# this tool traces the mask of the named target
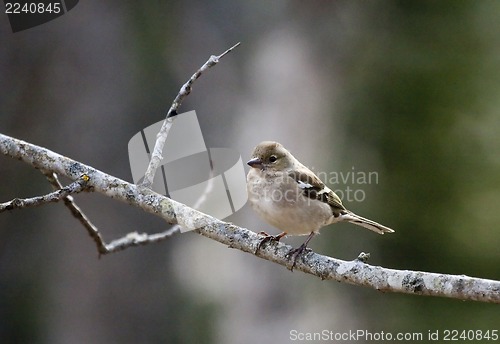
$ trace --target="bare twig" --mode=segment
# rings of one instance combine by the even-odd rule
[[[160,233],[150,234],[134,232],[129,233],[124,237],[114,240],[108,244],[105,245],[105,252],[102,252],[102,254],[107,254],[112,253],[126,249],[130,247],[150,244],[159,242],[167,239],[181,231],[178,225],[174,225],[174,226],[165,231]]]
[[[166,118],[157,136],[157,138],[148,167],[141,185],[143,187],[151,188],[156,171],[160,165],[162,158],[162,154],[168,133],[169,132],[178,110],[184,100],[191,92],[193,83],[206,71],[218,63],[220,59],[240,45],[239,42],[218,56],[212,55],[191,77],[181,88],[167,113]]]
[[[38,206],[48,203],[53,202],[57,202],[68,197],[72,194],[78,193],[84,190],[86,186],[87,176],[84,175],[79,179],[65,187],[61,187],[61,188],[57,190],[42,196],[38,196],[30,198],[14,198],[13,200],[0,204],[0,212],[16,209]]]
[[[173,224],[178,223],[185,227],[194,229],[200,234],[236,249],[252,254],[262,239],[255,232],[216,219],[152,191],[127,182],[41,147],[0,134],[0,153],[25,162],[36,168],[49,170],[77,181],[83,173],[88,176],[87,186],[95,191],[137,207],[154,214]],[[500,281],[470,277],[463,275],[453,275],[405,270],[397,270],[369,265],[364,262],[366,255],[362,255],[352,261],[345,261],[320,255],[311,251],[299,256],[295,269],[314,275],[322,279],[328,279],[368,287],[385,292],[393,292],[417,295],[439,296],[464,300],[472,300],[500,304]],[[270,243],[265,245],[259,251],[256,256],[290,268],[291,263],[287,257],[291,247],[282,243]],[[114,242],[116,250],[147,243],[140,234],[135,233]]]

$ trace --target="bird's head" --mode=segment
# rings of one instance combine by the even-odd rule
[[[252,154],[252,158],[246,163],[253,168],[259,169],[264,171],[267,170],[283,171],[292,167],[294,158],[291,155],[280,143],[271,141],[263,141],[255,147]]]

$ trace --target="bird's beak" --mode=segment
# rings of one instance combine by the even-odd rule
[[[253,168],[261,168],[262,166],[262,160],[258,158],[253,158],[246,163]]]

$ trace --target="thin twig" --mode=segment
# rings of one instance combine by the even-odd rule
[[[57,202],[70,196],[69,195],[81,192],[86,188],[87,177],[83,175],[83,177],[65,187],[62,187],[57,190],[42,196],[38,196],[30,198],[14,198],[13,200],[0,204],[0,212],[11,210],[43,205],[44,204],[53,202]]]
[[[99,255],[107,253],[106,245],[98,229],[83,212],[75,202],[71,196],[67,196],[63,198],[63,200],[65,205],[71,212],[74,217],[82,224],[96,244]],[[53,187],[55,189],[61,189],[62,185],[59,180],[57,174],[46,170],[42,170],[42,172],[46,177]]]
[[[128,234],[124,237],[114,240],[108,244],[105,245],[105,252],[100,252],[103,254],[108,254],[127,249],[127,248],[137,246],[150,244],[159,242],[167,239],[181,231],[178,225],[175,225],[164,232],[152,234],[133,232]]]
[[[157,138],[148,167],[143,180],[140,186],[144,187],[151,188],[156,171],[160,165],[162,158],[163,150],[168,133],[183,101],[191,92],[193,83],[207,70],[217,64],[219,60],[240,45],[239,42],[218,56],[212,55],[191,77],[180,89],[171,106],[167,113],[166,118],[157,136]]]

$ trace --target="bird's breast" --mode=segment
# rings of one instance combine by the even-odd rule
[[[329,206],[321,202],[305,197],[295,181],[286,175],[280,176],[265,176],[262,171],[253,169],[249,173],[247,177],[248,198],[251,205],[256,212],[267,222],[281,230],[291,235],[307,235],[314,231],[315,233],[323,226],[328,223],[331,216],[331,211]]]

